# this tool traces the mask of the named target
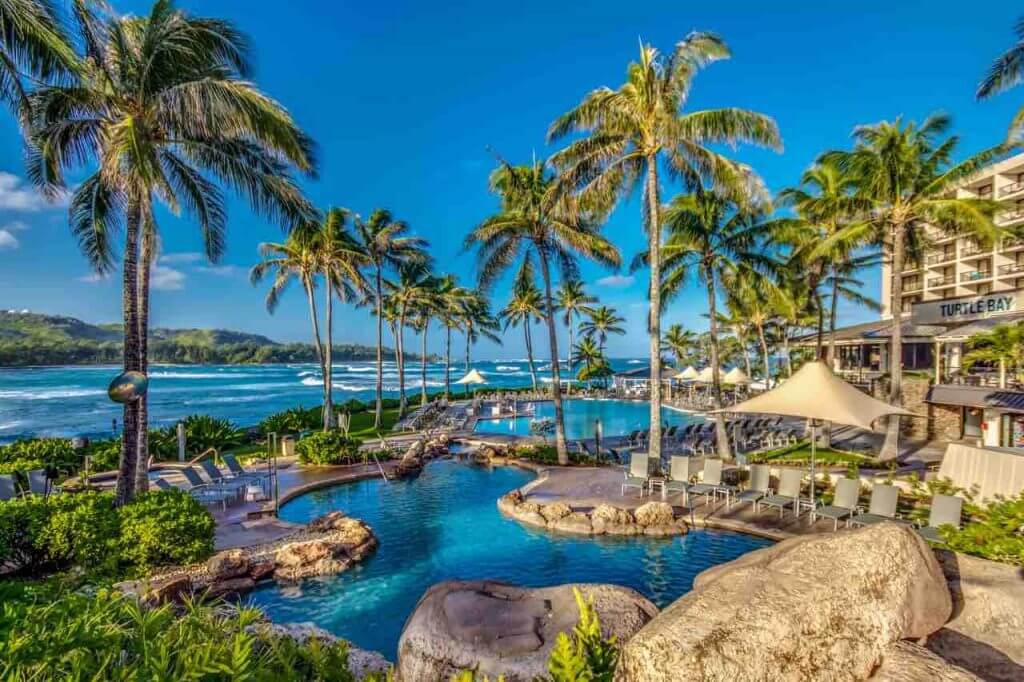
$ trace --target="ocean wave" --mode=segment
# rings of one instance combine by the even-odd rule
[[[207,372],[185,372],[160,371],[156,372],[150,372],[148,376],[152,378],[187,379],[218,379],[253,378],[261,375],[250,373],[244,373],[222,372],[217,373]]]
[[[497,365],[495,369],[499,372],[517,372],[521,370],[520,366],[501,365]]]
[[[70,398],[92,396],[105,395],[106,391],[95,389],[80,389],[78,390],[44,390],[36,392],[30,391],[0,391],[0,399],[33,400],[44,400]]]
[[[642,360],[635,359],[627,361],[627,364],[642,364],[645,362]]]

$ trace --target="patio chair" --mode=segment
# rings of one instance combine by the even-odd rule
[[[690,494],[704,495],[705,504],[712,495],[717,496],[720,492],[726,495],[727,508],[730,503],[729,496],[737,490],[735,486],[727,485],[722,483],[723,460],[719,459],[706,459],[704,463],[704,468],[701,482],[693,485],[690,489]]]
[[[216,466],[212,460],[207,459],[199,462],[199,465],[210,480],[211,483],[218,485],[226,489],[231,489],[236,490],[245,487],[246,483],[242,480],[233,476],[226,475]]]
[[[916,528],[918,533],[928,541],[941,544],[947,543],[938,532],[940,527],[950,525],[960,529],[963,499],[961,497],[939,494],[933,496],[927,525]]]
[[[649,457],[647,452],[635,452],[631,454],[629,471],[624,472],[625,478],[621,488],[621,493],[624,497],[626,488],[638,487],[642,498],[648,486],[649,476]]]
[[[835,488],[835,494],[832,504],[824,506],[819,509],[811,509],[810,524],[816,523],[818,517],[823,517],[834,521],[834,531],[838,529],[838,522],[844,519],[849,527],[849,521],[857,512],[858,503],[860,494],[860,480],[844,478],[838,481]]]
[[[6,475],[0,475],[0,501],[5,501],[12,500],[20,496],[21,496],[16,482],[12,474],[8,474]]]
[[[157,488],[161,490],[171,490],[175,488],[166,480],[162,477],[158,477],[152,481],[153,485]]]
[[[684,456],[675,455],[670,458],[669,476],[662,488],[662,498],[665,499],[669,493],[684,493],[684,501],[689,507],[689,491],[691,484],[689,483],[691,458]]]
[[[850,519],[851,524],[857,526],[864,526],[887,521],[907,522],[899,519],[897,515],[898,495],[898,488],[892,485],[884,484],[876,484],[872,489],[868,512],[864,514],[858,514]]]
[[[269,473],[265,471],[248,471],[238,462],[234,455],[228,454],[224,454],[222,459],[233,477],[243,480],[252,481],[257,483],[265,489],[270,477]]]
[[[781,472],[779,488],[777,493],[764,497],[755,504],[755,509],[759,511],[761,506],[779,509],[780,519],[784,517],[785,507],[793,507],[795,513],[799,515],[799,500],[801,492],[801,483],[805,473],[803,469],[786,469]]]
[[[757,503],[769,493],[770,489],[770,471],[768,466],[763,464],[755,464],[750,466],[750,484],[748,488],[735,496],[734,503],[737,504],[750,503],[756,507]]]
[[[37,469],[26,472],[29,488],[29,492],[34,495],[47,496],[51,491],[50,481],[48,477],[46,469]]]
[[[203,504],[220,503],[223,509],[226,509],[228,500],[237,497],[237,490],[228,489],[216,483],[206,483],[193,467],[189,466],[180,469],[190,486],[186,491]]]

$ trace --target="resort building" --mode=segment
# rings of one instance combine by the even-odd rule
[[[895,276],[902,277],[902,365],[905,371],[917,370],[928,384],[919,396],[903,395],[908,409],[923,408],[929,415],[927,437],[979,440],[990,446],[1024,448],[1024,393],[1011,376],[1001,389],[997,371],[964,371],[962,360],[966,339],[1004,323],[1024,319],[1024,237],[1009,233],[993,241],[980,241],[968,236],[926,226],[927,239],[921,252],[911,257],[902,272],[893,274],[891,264],[883,261],[880,302],[884,305],[881,320],[837,329],[835,371],[880,393],[877,381],[888,372],[891,334],[895,323],[889,303]],[[1024,236],[1024,154],[1018,154],[988,166],[969,178],[956,191],[958,196],[993,198],[1008,204],[996,217],[996,225]],[[794,339],[795,346],[814,346],[817,340],[813,334]]]

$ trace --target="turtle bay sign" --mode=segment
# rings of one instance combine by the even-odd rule
[[[912,307],[912,322],[916,324],[935,324],[965,322],[1001,315],[1022,310],[1023,290],[1013,290],[982,295],[915,303]]]

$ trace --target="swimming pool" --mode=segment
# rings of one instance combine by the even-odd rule
[[[312,622],[367,649],[379,651],[394,662],[401,628],[428,586],[447,579],[493,579],[526,586],[545,586],[573,582],[615,583],[635,588],[662,608],[689,590],[698,572],[771,543],[765,539],[734,533],[698,529],[681,538],[579,538],[528,529],[500,515],[495,505],[499,496],[532,480],[533,474],[514,468],[484,468],[449,460],[430,463],[418,478],[388,484],[374,479],[309,493],[284,505],[279,516],[288,521],[303,523],[334,509],[367,521],[381,540],[379,550],[367,560],[342,575],[290,585],[268,584],[251,593],[250,600],[277,622]]]
[[[595,421],[601,419],[603,434],[608,436],[628,434],[637,429],[647,430],[649,423],[650,404],[646,402],[618,400],[570,399],[563,401],[566,433],[566,437],[572,439],[593,438],[595,429]],[[530,435],[530,422],[535,419],[554,417],[554,406],[551,401],[535,403],[535,415],[504,419],[482,418],[476,422],[474,433]],[[703,420],[700,416],[671,409],[663,406],[661,410],[663,424],[680,426]],[[521,403],[519,408],[524,409],[528,403]]]

